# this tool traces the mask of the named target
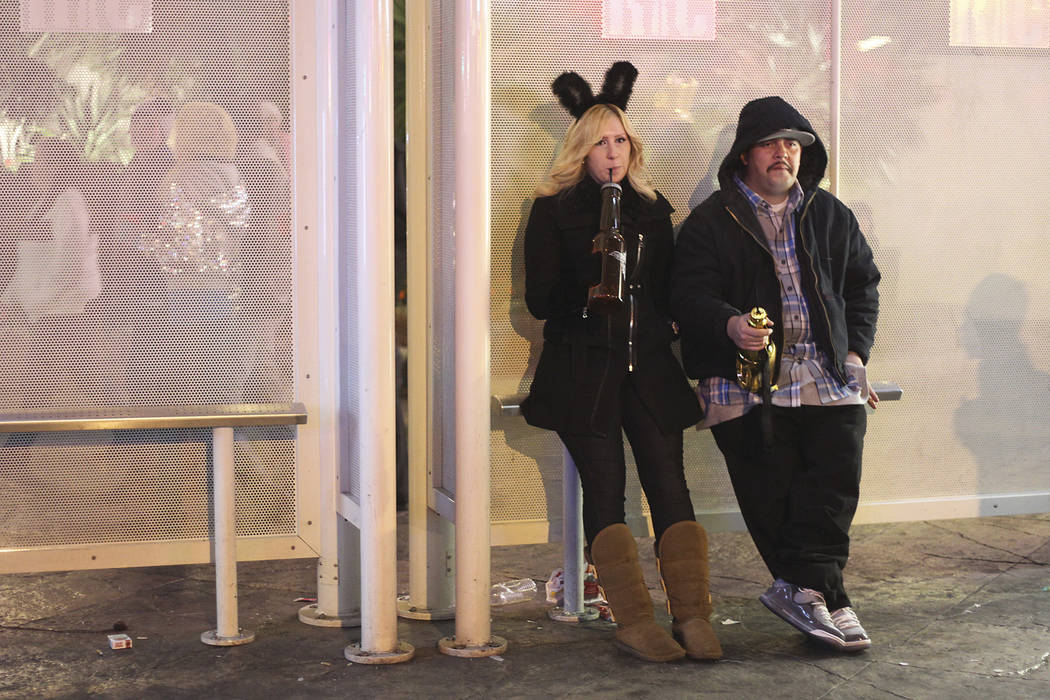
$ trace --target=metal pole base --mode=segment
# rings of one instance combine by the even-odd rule
[[[599,610],[592,606],[584,606],[583,610],[577,612],[569,611],[561,607],[555,607],[548,610],[548,617],[554,621],[572,623],[586,622],[595,620],[599,618],[600,614]]]
[[[372,652],[363,650],[359,642],[348,645],[344,651],[345,658],[354,663],[376,665],[386,665],[404,662],[413,658],[415,650],[413,646],[399,639],[396,650],[388,652]]]
[[[497,655],[507,651],[507,640],[497,636],[492,636],[488,643],[480,646],[469,646],[461,643],[457,643],[454,637],[442,638],[438,644],[439,650],[444,654],[457,657],[477,658]]]
[[[200,638],[203,643],[214,646],[235,646],[247,644],[252,642],[256,639],[254,632],[241,629],[237,635],[229,636],[220,636],[216,630],[210,630],[202,633]]]
[[[451,607],[442,609],[429,609],[417,606],[412,604],[408,596],[399,596],[397,603],[397,611],[398,617],[407,619],[420,620],[446,620],[455,618],[455,608]]]
[[[298,615],[300,622],[314,626],[329,627],[361,627],[361,617],[360,613],[342,616],[329,615],[318,610],[317,604],[311,604],[300,608]]]

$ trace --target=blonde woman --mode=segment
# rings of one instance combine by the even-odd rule
[[[722,652],[711,625],[706,532],[697,524],[684,477],[682,431],[702,418],[698,402],[670,348],[676,334],[668,312],[668,287],[673,247],[670,203],[653,188],[645,172],[642,144],[624,112],[637,72],[629,62],[619,62],[608,71],[601,93],[595,98],[589,85],[575,73],[562,74],[551,87],[575,119],[549,174],[538,189],[525,232],[526,304],[536,318],[545,320],[543,349],[528,397],[521,408],[529,424],[556,431],[574,459],[582,481],[584,529],[590,556],[618,624],[616,639],[621,648],[645,660],[660,662],[683,658],[716,659]],[[635,540],[625,523],[624,498],[626,471],[622,434],[627,433],[652,515],[658,555],[673,618],[674,638],[657,623],[639,562]],[[601,261],[592,252],[592,239],[599,232],[602,184],[611,180],[622,188],[622,231],[627,255],[624,303],[620,309],[605,315],[587,311],[588,288],[598,282]]]
[[[221,107],[211,103],[191,102],[182,106],[176,114],[168,140],[175,162],[161,182],[164,213],[156,238],[146,242],[165,271],[181,284],[232,292],[238,262],[236,258],[240,232],[246,228],[250,212],[246,191],[234,162],[237,144],[237,134],[231,116]]]
[[[190,394],[195,402],[236,402],[242,398],[244,358],[237,356],[245,339],[237,337],[242,300],[242,250],[250,215],[248,196],[234,161],[238,136],[231,117],[222,107],[211,103],[191,102],[182,106],[175,115],[168,141],[175,163],[161,180],[161,220],[156,230],[143,236],[143,247],[159,264],[167,286],[168,336],[173,345],[168,359],[173,392]]]

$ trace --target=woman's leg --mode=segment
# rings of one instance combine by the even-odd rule
[[[688,656],[695,659],[719,659],[722,655],[722,649],[709,619],[713,610],[710,595],[707,535],[702,526],[696,521],[684,475],[682,431],[664,434],[628,380],[623,387],[623,423],[634,454],[640,480],[648,501],[657,545],[659,569],[668,597],[668,609],[673,618],[673,636],[685,649]]]
[[[681,431],[675,431],[670,434],[663,433],[630,381],[624,381],[621,391],[622,400],[623,426],[631,445],[641,485],[649,503],[655,538],[657,544],[666,529],[677,522],[695,520],[694,512],[684,475],[683,456],[683,436]]]
[[[610,525],[625,522],[624,500],[625,482],[625,466],[623,442],[618,409],[614,421],[606,432],[606,437],[559,433],[560,438],[573,459],[580,477],[583,495],[583,518],[585,537],[589,547],[599,532]]]
[[[636,543],[624,520],[625,467],[619,405],[610,408],[603,427],[606,437],[559,434],[575,463],[580,476],[583,493],[584,530],[588,546],[589,558],[595,565],[600,583],[617,622],[616,643],[628,653],[648,661],[663,662],[682,658],[686,653],[672,638],[666,629],[656,623],[652,604],[639,561]]]

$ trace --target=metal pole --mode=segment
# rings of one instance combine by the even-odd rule
[[[403,618],[432,620],[449,619],[454,615],[454,581],[451,567],[453,526],[429,507],[428,498],[431,487],[430,468],[440,456],[431,433],[430,349],[433,341],[429,328],[433,317],[431,264],[433,260],[429,222],[431,209],[430,112],[432,88],[428,68],[431,2],[405,3],[406,86],[407,283],[409,536],[409,596],[398,601],[398,613]]]
[[[585,567],[583,554],[582,495],[579,476],[573,460],[567,449],[563,448],[563,606],[553,608],[548,612],[549,618],[563,622],[577,622],[598,619],[599,613],[598,609],[584,605],[583,575]]]
[[[232,646],[245,644],[254,641],[254,633],[240,630],[238,626],[237,593],[237,564],[235,522],[235,489],[233,427],[213,427],[212,446],[214,529],[214,552],[216,587],[217,629],[201,633],[201,642],[216,646]]]
[[[563,520],[565,595],[564,603],[567,611],[578,611],[583,609],[583,547],[580,529],[580,520],[581,506],[579,477],[573,460],[565,449],[563,460],[564,464],[563,481]]]
[[[395,372],[394,293],[393,98],[393,36],[391,0],[355,0],[355,63],[357,76],[355,152],[358,156],[356,203],[358,247],[353,313],[357,318],[358,386],[361,423],[358,438],[359,463],[362,600],[362,642],[345,647],[345,657],[357,663],[388,664],[406,661],[414,656],[414,648],[397,639],[396,519]]]
[[[304,229],[301,235],[317,237],[319,251],[312,272],[316,277],[316,310],[306,307],[299,313],[314,314],[318,348],[316,383],[318,395],[317,428],[319,437],[318,466],[320,554],[317,565],[317,602],[300,608],[299,621],[315,626],[340,627],[360,626],[360,595],[358,533],[338,514],[340,488],[339,467],[342,453],[340,396],[342,376],[340,365],[341,308],[339,302],[340,268],[338,217],[338,83],[340,50],[340,3],[336,0],[317,3],[296,3],[293,9],[293,25],[297,34],[296,53],[297,64],[295,89],[304,93],[297,102],[296,123],[297,145],[313,134],[305,154],[296,153],[296,186],[308,191],[308,179],[316,195],[316,218],[311,229]],[[303,211],[311,208],[304,202]],[[311,88],[299,87],[302,82]]]
[[[830,128],[829,157],[828,172],[830,183],[830,192],[838,197],[839,190],[840,121],[841,93],[841,0],[831,0],[831,28],[830,46],[831,64],[831,80],[829,100],[830,106],[829,124]]]
[[[473,657],[494,655],[506,650],[506,640],[491,636],[489,600],[490,580],[490,369],[489,352],[490,252],[489,228],[490,222],[490,4],[488,0],[455,0],[454,122],[455,126],[455,201],[454,224],[455,246],[454,286],[455,308],[455,481],[456,607],[455,637],[440,640],[439,649],[448,655]]]

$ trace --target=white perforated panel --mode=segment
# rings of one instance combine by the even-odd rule
[[[846,2],[843,14],[843,128],[841,197],[855,209],[884,274],[881,287],[883,311],[871,367],[874,375],[900,382],[906,399],[872,418],[866,454],[865,501],[976,495],[1046,493],[1050,468],[1050,441],[1046,438],[1050,363],[1043,351],[1047,336],[1044,320],[1050,312],[1050,281],[1045,272],[1050,256],[1046,238],[1050,216],[1042,201],[1050,175],[1041,165],[1050,155],[1050,137],[1044,119],[1050,108],[1050,93],[1044,87],[1050,77],[1050,35],[1036,48],[949,46],[949,3],[892,2]],[[1013,44],[1002,23],[1009,7],[1041,3],[950,3],[978,37],[998,36]]]
[[[430,72],[434,109],[431,115],[431,147],[433,154],[431,193],[432,210],[430,220],[433,269],[440,272],[432,277],[430,302],[434,321],[431,330],[430,369],[433,379],[430,389],[430,426],[434,453],[441,456],[432,463],[433,485],[455,492],[455,459],[454,328],[455,316],[453,275],[455,255],[454,216],[455,186],[454,158],[455,154],[453,110],[455,65],[455,16],[453,0],[435,0],[432,6]]]
[[[130,405],[283,402],[293,400],[292,269],[288,3],[274,0],[153,0],[150,21],[127,33],[92,31],[19,32],[20,13],[29,0],[0,0],[0,253],[0,410]],[[94,433],[20,434],[0,439],[0,548],[207,537],[209,524],[208,435],[197,431],[111,431]],[[294,430],[237,429],[238,534],[260,535],[295,533]]]
[[[357,286],[360,275],[357,271],[362,243],[357,218],[358,153],[357,132],[357,92],[355,8],[353,2],[340,3],[342,14],[340,31],[343,37],[339,47],[338,78],[340,100],[339,111],[339,153],[338,201],[340,264],[342,277],[339,290],[340,298],[341,335],[342,403],[346,409],[340,416],[341,428],[351,445],[355,444],[360,430],[360,367],[358,342],[359,320],[354,303],[358,295]],[[348,449],[341,452],[341,488],[356,501],[360,498],[360,455],[357,449]]]
[[[826,129],[828,86],[826,68],[828,9],[826,3],[717,3],[717,37],[712,41],[657,39],[601,39],[600,3],[545,2],[531,3],[495,2],[493,16],[493,223],[492,344],[493,392],[504,396],[526,392],[542,345],[542,325],[531,317],[524,305],[522,237],[534,189],[548,169],[571,118],[557,103],[548,86],[561,71],[576,70],[598,91],[605,71],[615,60],[630,59],[640,71],[627,112],[646,145],[650,171],[656,185],[676,209],[673,220],[677,224],[713,190],[716,169],[731,141],[739,108],[749,99],[768,94],[797,95],[796,104],[820,130]],[[496,420],[493,438],[493,520],[560,519],[561,446],[554,434],[528,428],[520,418]],[[702,512],[736,508],[722,460],[708,433],[686,433],[686,469],[695,507]],[[629,477],[627,512],[637,514],[645,509],[636,477]]]
[[[949,47],[949,3],[846,1],[842,11],[842,138],[839,195],[855,210],[883,272],[881,325],[870,367],[873,379],[900,383],[905,400],[886,404],[869,420],[863,502],[1046,492],[1050,445],[1046,439],[1048,366],[1039,350],[1050,297],[1046,275],[1048,215],[1039,195],[1048,176],[1040,166],[1050,152],[1050,139],[1042,121],[1049,108],[1047,49]],[[601,39],[601,3],[493,2],[492,392],[506,397],[527,391],[542,342],[540,325],[524,308],[522,236],[534,189],[549,167],[570,119],[549,91],[549,83],[563,70],[576,70],[597,88],[612,61],[630,59],[641,71],[627,111],[645,141],[652,179],[675,207],[675,224],[714,189],[717,167],[731,143],[740,106],[754,97],[779,93],[801,110],[828,144],[830,104],[830,3],[718,1],[715,40]],[[496,418],[492,427],[493,519],[499,521],[559,519],[561,447],[553,434],[528,428],[520,418]],[[733,510],[736,506],[720,456],[708,432],[686,432],[686,470],[697,511]],[[628,512],[644,511],[636,484],[628,495]]]

